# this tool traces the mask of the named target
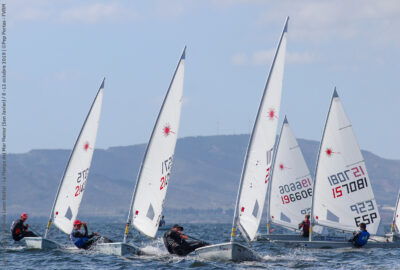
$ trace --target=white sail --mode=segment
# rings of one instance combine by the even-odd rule
[[[286,50],[287,28],[288,19],[287,18],[277,49],[271,68],[251,136],[242,173],[234,219],[233,230],[235,232],[237,224],[243,236],[249,240],[253,240],[256,235],[262,215],[270,172],[271,167],[277,127],[279,118],[285,57]]]
[[[392,232],[394,231],[398,233],[400,232],[400,209],[399,204],[400,196],[400,192],[399,192],[397,197],[396,206],[393,219]]]
[[[367,171],[364,159],[358,145],[350,122],[346,115],[335,88],[331,103],[320,148],[316,171],[313,204],[312,216],[314,223],[325,226],[347,231],[353,231],[357,230],[359,223],[363,222],[367,224],[367,230],[372,234],[376,234],[380,221],[380,217],[369,177]]]
[[[62,231],[67,234],[70,234],[73,228],[73,223],[77,217],[80,205],[85,189],[95,145],[99,122],[102,104],[104,84],[104,79],[89,112],[77,140],[73,149],[62,179],[52,212],[54,224]]]
[[[313,185],[311,175],[303,156],[302,152],[285,116],[276,152],[272,178],[271,179],[269,211],[270,219],[273,223],[295,230],[298,229],[298,224],[304,219],[304,215],[311,212],[312,196],[312,191]]]
[[[169,179],[174,157],[175,146],[177,141],[182,102],[184,74],[185,50],[184,50],[177,67],[160,111],[149,142],[146,151],[140,171],[138,175],[137,183],[134,191],[132,208],[130,210],[134,227],[142,233],[150,237],[154,237],[158,229],[159,221],[161,217]]]

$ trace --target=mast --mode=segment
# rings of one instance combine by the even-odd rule
[[[137,178],[132,196],[128,215],[124,233],[123,242],[126,243],[127,238],[129,231],[129,230],[131,223],[133,205],[135,201],[136,196],[139,182],[141,178],[143,169],[143,166],[146,161],[147,156],[149,148],[152,142],[156,127],[160,117],[163,111],[165,103],[170,92],[171,87],[181,62],[185,60],[186,50],[186,46],[185,46],[181,55],[181,57],[177,65],[173,76],[164,99],[158,115],[154,126],[151,135],[149,142],[146,147],[145,153],[138,173]]]
[[[319,161],[320,153],[321,155],[321,150],[323,143],[323,142],[325,135],[326,128],[333,102],[334,98],[338,97],[338,95],[335,86],[334,91],[334,93],[333,93],[329,110],[327,116],[325,124],[322,138],[320,144],[317,158],[316,162],[316,166],[314,174],[313,191],[312,201],[311,210],[311,221],[309,235],[309,241],[312,241],[312,228],[315,222],[314,217],[314,201],[316,196],[315,195],[315,190],[317,179],[317,173]]]
[[[45,240],[46,239],[52,222],[53,221],[54,211],[55,205],[61,188],[67,172],[70,165],[71,159],[75,151],[76,146],[81,136],[83,130],[86,124],[88,118],[96,101],[99,94],[102,89],[104,89],[105,78],[103,78],[103,80],[94,100],[93,101],[89,111],[82,126],[79,134],[75,142],[73,149],[70,154],[67,165],[64,170],[63,175],[59,184],[57,191],[51,210],[48,222],[46,228],[44,236]]]
[[[250,136],[249,143],[247,148],[242,170],[237,196],[233,220],[232,225],[231,239],[229,240],[232,242],[234,241],[234,237],[236,234],[239,208],[239,204],[242,191],[244,178],[246,171],[249,154],[252,148],[253,142],[253,135],[257,128],[259,120],[262,107],[268,86],[271,76],[272,71],[273,71],[276,60],[280,47],[284,35],[287,31],[289,17],[287,17],[284,26],[275,54],[270,70],[263,94],[257,114],[256,120],[253,127],[252,132]],[[246,236],[243,238],[247,238]]]
[[[267,222],[267,235],[271,234],[270,233],[270,229],[271,221],[270,214],[271,198],[271,194],[272,184],[275,166],[276,158],[280,143],[283,130],[285,124],[289,124],[288,123],[287,119],[286,114],[281,128],[277,146],[276,147],[276,151],[274,152],[274,156],[273,161],[271,167],[272,168],[271,172],[270,181],[268,187],[267,196],[268,194],[268,203]]]

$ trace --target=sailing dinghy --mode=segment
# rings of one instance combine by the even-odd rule
[[[329,111],[327,118],[318,156],[314,184],[314,193],[311,212],[311,225],[309,241],[273,241],[292,247],[333,248],[352,247],[353,245],[345,240],[341,241],[315,241],[312,237],[312,230],[313,226],[318,225],[342,231],[351,233],[358,230],[359,223],[363,222],[367,224],[367,229],[371,235],[376,235],[380,221],[380,217],[363,156],[358,145],[350,122],[344,110],[335,88],[333,95]],[[374,241],[371,236],[370,242],[362,248],[383,247],[393,247],[393,243],[380,242]]]
[[[391,229],[390,233],[384,235],[387,239],[388,237],[388,241],[400,241],[400,210],[399,205],[400,195],[400,191],[399,191],[396,202],[396,205],[394,213],[392,222]]]
[[[196,254],[201,258],[208,259],[240,261],[259,260],[260,258],[254,251],[247,247],[236,242],[235,238],[237,227],[242,236],[250,246],[256,235],[262,215],[268,183],[269,183],[273,152],[276,138],[276,134],[279,117],[281,98],[287,34],[288,19],[287,17],[278,45],[261,101],[247,150],[239,186],[232,228],[232,232],[230,242],[203,247],[195,250]]]
[[[122,256],[130,254],[143,254],[140,248],[127,242],[130,225],[132,224],[137,231],[151,238],[155,237],[158,230],[159,222],[161,218],[173,161],[179,126],[182,103],[184,75],[185,47],[182,54],[169,87],[165,97],[155,124],[148,144],[144,156],[138,175],[132,197],[123,239],[123,242],[105,243],[96,245],[96,250],[106,254]]]
[[[394,214],[392,227],[391,229],[392,233],[397,233],[397,237],[400,231],[400,210],[399,205],[400,197],[400,193],[399,191],[397,198],[396,206]]]
[[[288,229],[292,231],[298,231],[298,224],[303,220],[305,215],[311,213],[313,183],[311,175],[297,140],[293,133],[285,115],[278,142],[273,164],[272,176],[268,190],[268,198],[267,235],[257,236],[257,240],[267,239],[270,240],[304,240],[304,237],[298,234],[270,234],[270,227],[271,223]],[[319,231],[322,232],[322,227],[318,227]]]
[[[41,249],[47,249],[60,248],[59,244],[51,240],[47,239],[48,232],[52,223],[61,231],[68,235],[72,232],[73,227],[73,223],[77,217],[80,205],[85,189],[95,147],[95,143],[98,129],[101,111],[104,86],[104,78],[76,141],[60,183],[58,189],[50,214],[44,237],[24,237],[25,241],[28,248]]]

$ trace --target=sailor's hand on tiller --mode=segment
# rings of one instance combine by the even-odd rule
[[[82,225],[87,226],[87,223],[86,222],[82,222]]]
[[[100,235],[96,232],[92,233],[96,236],[98,236]]]
[[[180,235],[181,239],[188,240],[189,237],[188,236],[183,234],[182,232]]]

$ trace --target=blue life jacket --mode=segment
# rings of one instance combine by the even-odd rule
[[[71,234],[70,233],[70,238],[76,247],[81,248],[83,247],[85,243],[89,240],[88,237],[76,237],[73,235],[77,232],[80,232],[77,230],[73,230]]]
[[[370,235],[367,231],[361,230],[360,229],[360,234],[356,242],[358,244],[356,245],[362,246],[366,244],[367,244],[368,240],[370,236]]]

